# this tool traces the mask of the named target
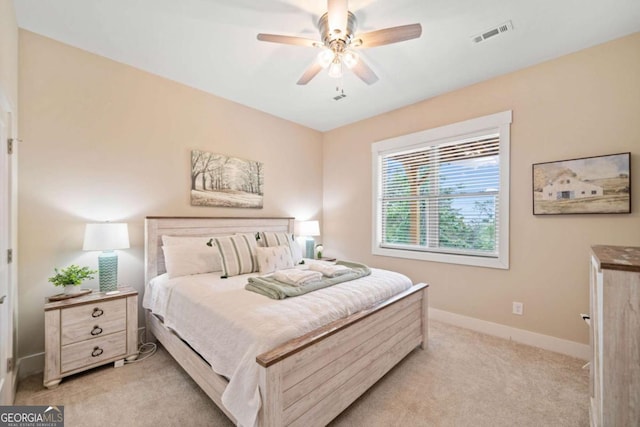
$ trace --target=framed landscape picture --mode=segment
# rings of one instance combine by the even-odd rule
[[[223,207],[250,208],[263,208],[264,169],[263,163],[194,149],[191,153],[191,205],[196,206]]]
[[[615,154],[543,163],[533,164],[533,215],[566,214],[615,213],[631,213],[631,203],[630,153]]]

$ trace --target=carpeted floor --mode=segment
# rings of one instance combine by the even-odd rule
[[[433,321],[430,325],[429,349],[424,351],[417,349],[332,422],[330,426],[475,426],[588,426],[588,371],[581,368],[584,361]],[[64,405],[66,427],[87,426],[232,426],[230,422],[162,348],[150,359],[115,369],[110,365],[64,379],[58,388],[49,391],[42,387],[42,375],[35,375],[22,381],[19,386],[15,404],[36,405]]]

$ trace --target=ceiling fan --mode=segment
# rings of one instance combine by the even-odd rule
[[[328,76],[336,78],[342,77],[343,67],[351,70],[357,76],[369,85],[377,81],[378,77],[374,72],[354,50],[356,48],[367,48],[390,44],[417,38],[421,36],[422,30],[420,23],[387,28],[355,35],[357,20],[354,14],[348,10],[348,0],[327,0],[327,12],[320,17],[317,25],[321,37],[321,41],[300,37],[258,33],[257,39],[261,41],[319,48],[322,49],[317,58],[305,71],[298,81],[297,85],[305,85],[323,69],[328,69]]]

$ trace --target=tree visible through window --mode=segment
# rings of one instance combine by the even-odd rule
[[[504,127],[495,127],[481,131],[423,142],[414,142],[423,133],[410,135],[406,141],[401,138],[374,144],[374,183],[377,195],[375,216],[376,230],[374,253],[395,256],[430,259],[415,253],[430,253],[501,259],[495,266],[506,269],[504,251],[509,250],[500,246],[509,241],[500,233],[508,233],[508,227],[501,227],[501,221],[508,222],[508,204],[503,206],[505,193],[508,201],[508,178],[504,189],[504,176],[508,177],[508,122],[506,136]],[[445,261],[485,265],[485,262],[469,262],[449,257]]]

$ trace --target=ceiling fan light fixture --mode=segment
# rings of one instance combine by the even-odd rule
[[[350,50],[348,50],[342,54],[342,60],[345,65],[348,69],[352,69],[358,62],[359,57],[356,53]]]
[[[327,11],[316,21],[320,37],[320,41],[302,37],[260,33],[257,37],[259,41],[269,42],[300,46],[312,47],[321,49],[315,59],[306,69],[298,81],[297,85],[305,85],[323,69],[327,69],[329,76],[337,79],[342,78],[345,67],[366,84],[371,85],[379,80],[378,75],[368,66],[365,56],[361,57],[353,50],[360,47],[368,48],[396,43],[419,38],[422,33],[422,26],[418,23],[385,28],[356,34],[357,24],[356,16],[348,10],[348,0],[327,0]]]
[[[318,62],[321,67],[326,69],[333,62],[335,58],[335,54],[332,50],[327,48],[323,48],[323,50],[318,54],[317,59]]]
[[[342,76],[342,63],[339,58],[336,58],[330,65],[328,71],[328,75],[333,78],[341,78]]]

